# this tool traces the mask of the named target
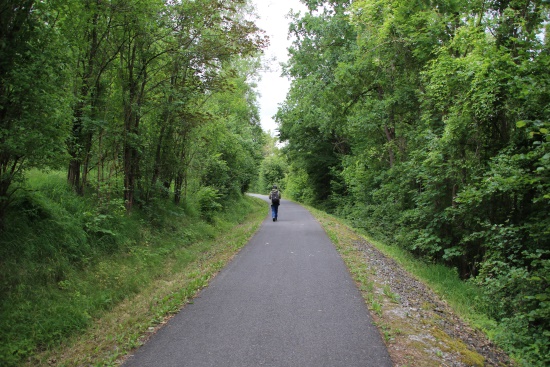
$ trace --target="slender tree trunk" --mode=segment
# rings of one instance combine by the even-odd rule
[[[137,172],[136,173],[137,157],[137,152],[135,148],[130,144],[126,144],[124,148],[124,198],[126,210],[130,212],[133,207],[134,201],[134,195]]]
[[[184,176],[182,172],[180,171],[177,175],[175,179],[174,188],[174,204],[179,205],[181,201],[182,195],[182,189],[184,181]]]
[[[185,197],[187,193],[187,162],[188,155],[186,151],[186,147],[185,143],[189,131],[186,128],[182,133],[181,149],[179,153],[178,161],[180,162],[180,167],[178,167],[176,176],[174,184],[174,190],[175,194],[174,199],[175,204],[179,204],[181,202],[182,192],[182,187],[184,190],[183,197]]]
[[[83,195],[84,193],[87,182],[87,179],[90,168],[90,161],[91,153],[93,138],[93,134],[90,132],[85,134],[84,145],[84,159],[82,167],[82,175],[81,186],[80,190]]]
[[[158,180],[160,173],[161,170],[162,148],[163,139],[165,131],[165,125],[163,124],[159,133],[159,137],[157,143],[155,155],[154,167],[153,172],[151,183],[151,186],[154,186]]]
[[[135,186],[137,173],[138,157],[138,152],[136,148],[136,140],[138,131],[139,119],[130,103],[126,106],[125,121],[125,130],[126,136],[123,150],[124,164],[124,198],[126,209],[129,213],[133,207]]]
[[[390,127],[386,125],[385,124],[384,129],[384,130],[388,143],[392,143],[395,138],[395,128]],[[393,150],[390,146],[388,149],[390,167],[394,167],[393,166],[395,162],[395,155]]]
[[[99,44],[97,28],[99,19],[99,15],[96,11],[92,18],[87,40],[89,47],[83,61],[84,65],[80,81],[82,85],[80,89],[80,95],[77,96],[80,101],[76,106],[74,112],[74,121],[72,135],[72,139],[69,143],[68,151],[71,157],[68,169],[68,182],[78,195],[83,195],[87,177],[89,159],[89,155],[91,150],[92,135],[91,131],[84,126],[84,110],[88,102],[93,112],[96,104],[94,100],[97,98],[99,85],[99,75],[95,76],[96,70],[97,57],[99,50]],[[94,77],[96,89],[94,94],[91,89],[94,84]]]
[[[78,195],[82,195],[81,186],[81,144],[80,144],[83,128],[83,114],[84,104],[81,102],[76,105],[74,111],[74,120],[71,139],[68,143],[68,152],[71,157],[69,163],[67,179],[69,184],[75,191]],[[84,98],[87,93],[87,88],[83,87],[81,89],[81,94],[80,98]]]
[[[80,188],[81,187],[80,180],[80,171],[81,173],[80,164],[80,160],[70,152],[71,158],[69,164],[68,171],[68,175],[67,177],[69,185],[74,189],[77,194],[81,195]]]
[[[139,129],[140,121],[140,108],[143,102],[147,80],[146,68],[147,64],[145,60],[141,60],[142,64],[137,68],[136,62],[138,62],[138,46],[135,42],[131,48],[130,54],[126,64],[128,73],[127,83],[128,87],[126,100],[124,101],[125,121],[124,161],[124,198],[127,211],[129,212],[133,207],[135,199],[135,191],[137,180],[139,173],[140,155],[139,150],[139,141],[140,133]]]

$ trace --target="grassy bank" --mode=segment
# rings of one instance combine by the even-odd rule
[[[463,281],[459,277],[456,270],[437,263],[428,263],[412,256],[409,252],[397,246],[391,246],[372,239],[365,233],[353,229],[353,231],[365,238],[371,244],[381,252],[397,261],[403,268],[427,284],[433,290],[444,298],[461,317],[474,322],[480,325],[486,325],[489,321],[484,315],[483,309],[478,308],[479,304],[476,301],[482,294],[477,286]],[[314,208],[309,208],[324,227],[329,233],[334,232],[333,227],[335,223],[339,225],[348,226],[343,220],[336,218]],[[336,232],[334,236],[339,236]]]
[[[143,338],[183,305],[214,276],[249,239],[266,215],[265,202],[246,197],[226,204],[232,210],[214,214],[204,221],[193,201],[179,207],[163,201],[126,216],[120,202],[113,201],[100,207],[96,197],[77,198],[65,185],[62,175],[34,173],[29,188],[16,199],[19,210],[13,214],[0,239],[1,277],[0,366],[30,365],[45,366],[109,365],[142,342]]]
[[[430,317],[417,320],[408,315],[404,318],[398,317],[403,310],[398,311],[399,295],[393,292],[382,277],[378,275],[366,257],[366,253],[360,247],[362,243],[368,243],[389,258],[393,259],[412,276],[436,292],[452,310],[451,312],[466,320],[468,324],[490,336],[498,326],[488,318],[479,301],[483,294],[477,286],[461,280],[455,270],[438,264],[421,261],[403,249],[372,240],[367,234],[354,230],[344,221],[316,209],[308,208],[322,225],[346,263],[351,274],[358,285],[389,348],[393,352],[392,357],[405,365],[418,366],[445,365],[445,361],[437,359],[447,353],[451,353],[468,365],[477,366],[485,365],[482,357],[455,337],[450,337],[441,328],[442,316],[428,311],[434,307],[427,298],[421,306]],[[428,338],[419,343],[415,338],[433,334],[433,339]],[[397,279],[395,283],[402,284],[405,280]]]

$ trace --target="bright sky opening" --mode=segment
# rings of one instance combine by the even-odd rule
[[[277,135],[277,125],[273,118],[277,111],[279,105],[284,101],[290,85],[290,81],[285,77],[281,76],[281,69],[280,64],[287,61],[288,57],[287,48],[292,44],[288,37],[288,28],[290,20],[287,16],[290,10],[304,12],[308,9],[298,0],[254,0],[259,18],[256,23],[261,29],[265,30],[270,39],[270,46],[265,52],[264,58],[271,61],[269,70],[262,71],[261,75],[261,79],[258,84],[261,123],[263,130]]]

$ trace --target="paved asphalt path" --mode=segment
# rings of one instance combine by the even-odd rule
[[[236,367],[259,366],[286,367],[380,367],[393,366],[377,329],[373,325],[365,304],[340,257],[322,228],[306,209],[283,199],[279,211],[279,220],[275,222],[268,216],[258,231],[226,268],[221,271],[191,304],[187,306],[124,363],[123,367],[174,367],[189,366]],[[268,197],[256,195],[266,201]],[[270,209],[266,202],[266,212]]]

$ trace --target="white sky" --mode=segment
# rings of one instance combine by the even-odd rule
[[[291,10],[305,12],[307,8],[298,0],[253,0],[260,18],[256,22],[260,29],[265,30],[270,39],[270,46],[265,52],[264,58],[267,60],[273,60],[270,64],[270,71],[265,71],[261,73],[261,79],[258,84],[261,124],[264,131],[271,131],[274,135],[277,129],[277,125],[273,118],[277,111],[278,105],[284,101],[291,83],[286,78],[281,76],[281,72],[280,63],[286,61],[288,57],[287,49],[290,45],[292,41],[287,40],[288,27],[290,20],[285,17]]]

